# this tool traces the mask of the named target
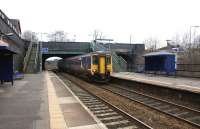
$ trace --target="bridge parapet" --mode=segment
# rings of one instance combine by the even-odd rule
[[[90,43],[88,42],[42,42],[42,46],[43,50],[46,50],[42,53],[45,54],[51,54],[56,53],[54,54],[59,54],[64,53],[62,54],[73,53],[89,53],[90,51]]]

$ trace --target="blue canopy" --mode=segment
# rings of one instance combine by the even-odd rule
[[[153,52],[145,54],[144,57],[151,56],[162,56],[173,55],[175,54],[168,52],[164,51],[161,51],[157,52]]]

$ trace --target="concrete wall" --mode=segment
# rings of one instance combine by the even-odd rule
[[[59,51],[74,52],[80,52],[89,53],[90,51],[90,43],[88,42],[42,42],[42,48],[48,48],[48,51],[51,52],[55,52],[55,53]]]
[[[135,44],[121,43],[105,43],[107,44],[103,44],[106,48],[110,48],[111,50],[119,52],[131,52],[133,54],[137,54],[144,51],[145,49],[145,48],[144,44]]]
[[[200,56],[200,52],[198,50],[195,54],[194,50],[191,54],[186,53],[188,52],[183,52],[177,53],[176,69],[176,75],[180,76],[193,77],[198,77],[199,79],[200,75],[200,59],[199,61]]]
[[[103,45],[107,48],[109,48],[114,51],[120,56],[121,56],[125,59],[127,63],[127,67],[128,71],[133,72],[142,72],[144,68],[144,58],[142,57],[145,50],[145,45],[143,44],[135,44],[119,43],[111,44],[107,43],[109,44],[105,44]]]

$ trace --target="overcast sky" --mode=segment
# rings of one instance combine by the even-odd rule
[[[165,45],[165,40],[170,39],[177,34],[181,34],[184,32],[189,31],[191,25],[200,25],[200,0],[2,0],[0,6],[3,12],[10,18],[15,18],[20,19],[22,31],[27,30],[31,30],[37,32],[52,32],[56,30],[64,30],[72,35],[76,35],[76,41],[88,41],[92,38],[91,35],[95,29],[101,31],[108,38],[113,38],[117,42],[129,42],[130,36],[132,34],[133,43],[137,43],[142,42],[146,39],[150,37],[154,37],[160,40],[162,46]],[[199,27],[196,31],[198,32]]]

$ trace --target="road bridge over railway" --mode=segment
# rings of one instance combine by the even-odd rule
[[[85,54],[91,52],[91,47],[90,42],[42,42],[42,65],[44,69],[44,63],[47,58],[55,56],[58,57],[65,58],[74,56],[79,55]]]
[[[44,69],[44,63],[47,58],[55,56],[63,58],[71,57],[73,56],[85,54],[94,51],[112,51],[113,59],[113,65],[117,67],[114,68],[119,71],[127,71],[127,69],[138,69],[137,55],[141,54],[144,50],[144,44],[137,44],[117,43],[107,43],[89,42],[42,42],[42,65]]]

